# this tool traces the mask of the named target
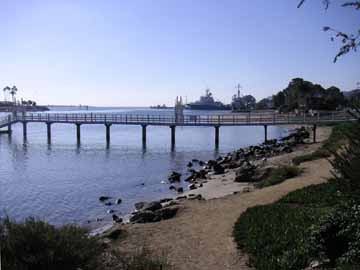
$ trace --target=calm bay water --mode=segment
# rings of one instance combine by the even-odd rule
[[[48,146],[46,136],[46,124],[29,123],[27,142],[23,141],[21,124],[13,126],[13,136],[0,135],[0,215],[7,214],[11,217],[20,220],[28,216],[35,216],[57,225],[68,223],[86,224],[88,220],[102,218],[106,221],[111,220],[111,215],[107,214],[107,210],[112,209],[120,216],[132,212],[134,203],[142,200],[146,201],[174,195],[168,188],[168,184],[162,184],[161,181],[166,181],[168,175],[172,170],[185,172],[186,164],[193,158],[208,160],[241,147],[263,142],[264,137],[264,127],[220,127],[220,147],[216,151],[214,147],[214,127],[176,127],[176,148],[171,151],[169,127],[160,127],[148,126],[147,131],[147,144],[145,150],[141,145],[141,126],[122,126],[112,125],[111,130],[111,143],[109,149],[105,145],[105,127],[101,125],[82,125],[81,130],[81,145],[77,146],[75,125],[52,124],[52,143]],[[140,114],[172,114],[173,110],[129,109],[118,109],[89,110],[85,112],[106,112]],[[115,206],[105,206],[97,200],[102,194],[116,198],[122,198],[123,203]],[[268,127],[269,138],[277,138],[288,132],[280,127]],[[195,112],[188,112],[188,114],[217,114],[222,113],[209,111]],[[93,223],[93,226],[100,226],[100,223]]]

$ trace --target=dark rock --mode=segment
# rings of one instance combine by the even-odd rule
[[[180,182],[181,178],[181,174],[177,172],[174,171],[168,178],[168,179],[171,183],[176,182]]]
[[[169,188],[171,190],[176,190],[176,187],[172,185],[170,185]]]
[[[206,165],[205,164],[204,162],[200,160],[199,163],[200,166]]]
[[[175,190],[179,193],[183,193],[184,192],[183,187],[179,187]]]
[[[192,162],[196,163],[194,162],[199,162],[199,160],[197,159],[192,159]]]
[[[189,162],[187,165],[187,167],[192,167],[193,166],[192,162]]]
[[[179,196],[175,199],[178,200],[187,199],[187,196]]]
[[[136,204],[134,205],[136,210],[140,210],[145,206],[146,202],[136,202],[138,203],[134,203]]]
[[[108,212],[106,213],[111,214],[115,212],[113,209],[110,209],[106,211]]]
[[[195,184],[191,184],[187,187],[191,190],[197,189],[197,188]]]
[[[213,165],[213,169],[215,174],[223,174],[225,171],[224,167],[218,164],[214,164],[216,165]]]
[[[202,169],[202,170],[194,172],[192,176],[193,180],[200,179],[206,179],[207,171]]]
[[[255,172],[256,166],[248,162],[246,162],[238,169],[237,169],[235,173],[236,173],[235,182],[254,182],[253,177],[255,174]]]
[[[130,219],[131,222],[138,223],[142,223],[157,222],[165,219],[169,219],[174,217],[179,209],[179,207],[175,206],[171,206],[153,211],[141,211],[134,214]]]
[[[155,217],[155,213],[152,211],[138,211],[140,212],[136,212],[130,219],[130,222],[138,223],[142,223],[153,222],[153,221]]]
[[[213,160],[209,160],[207,163],[207,165],[212,166],[216,165],[217,163],[217,161]]]
[[[179,203],[174,200],[171,200],[173,201],[168,202],[166,206],[166,207],[175,205],[179,205],[177,204]]]
[[[183,180],[186,182],[191,182],[193,179],[194,177],[195,176],[191,175]]]
[[[116,223],[120,223],[124,220],[123,219],[119,217],[115,214],[113,214],[112,217],[113,221],[115,221]]]
[[[242,165],[242,161],[231,161],[230,163],[225,165],[224,168],[233,169],[240,167]]]
[[[120,198],[118,198],[115,203],[117,204],[121,204],[122,203],[122,199]]]
[[[160,200],[160,203],[164,203],[174,200],[171,198],[164,198]]]
[[[152,202],[140,202],[135,204],[135,208],[138,210],[143,211],[155,211],[162,208],[162,206],[160,202],[158,201],[154,201]]]
[[[191,200],[203,200],[203,198],[201,194],[196,194],[198,195],[191,194],[191,195],[195,195],[190,197],[190,196],[190,194],[188,199]]]
[[[159,216],[160,220],[169,219],[174,217],[177,213],[179,209],[179,207],[175,206],[170,206],[161,209],[157,211],[156,210],[156,215]]]
[[[107,206],[111,206],[113,204],[110,202],[106,202],[105,205]]]
[[[99,201],[103,202],[110,199],[110,197],[106,196],[100,196],[99,199]]]
[[[118,239],[124,232],[122,230],[118,229],[115,229],[111,231],[107,234],[104,236],[107,238],[114,240]]]

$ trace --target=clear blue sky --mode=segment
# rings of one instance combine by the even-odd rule
[[[0,8],[2,16],[0,27],[0,87],[16,85],[20,91],[19,96],[36,100],[43,104],[74,104],[134,106],[161,104],[172,105],[177,95],[187,96],[189,101],[197,99],[207,86],[212,89],[216,98],[227,103],[235,92],[237,82],[243,85],[245,93],[253,94],[257,99],[266,97],[286,87],[291,78],[300,77],[328,86],[335,85],[344,90],[354,89],[360,78],[360,53],[347,55],[333,65],[332,61],[339,48],[339,43],[331,42],[329,34],[322,32],[322,27],[329,25],[345,31],[354,31],[360,27],[360,13],[348,8],[338,7],[339,0],[326,12],[319,0],[310,0],[300,9],[295,8],[300,0],[113,0],[76,0],[0,0]]]

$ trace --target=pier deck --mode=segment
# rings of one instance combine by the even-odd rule
[[[176,118],[171,116],[157,115],[145,115],[102,113],[78,113],[80,114],[68,113],[64,114],[60,113],[34,113],[22,114],[15,116],[10,116],[0,119],[0,128],[8,127],[6,132],[11,133],[11,125],[18,123],[23,123],[23,134],[25,139],[27,135],[27,124],[32,122],[43,123],[47,124],[47,133],[48,141],[51,142],[51,124],[75,124],[77,128],[77,139],[80,144],[80,139],[81,125],[88,124],[106,125],[106,142],[110,143],[110,129],[111,125],[138,125],[142,126],[142,141],[146,144],[146,126],[169,126],[171,129],[171,139],[172,145],[175,144],[175,128],[178,126],[206,126],[215,127],[215,145],[218,146],[219,142],[219,128],[222,126],[264,126],[265,130],[265,142],[267,139],[267,126],[292,125],[313,125],[314,129],[314,141],[315,139],[316,125],[323,124],[331,124],[356,121],[351,115],[343,111],[341,112],[326,112],[315,115],[301,114],[303,115],[268,113],[249,113],[214,115],[188,115]]]

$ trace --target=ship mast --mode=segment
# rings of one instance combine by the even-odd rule
[[[240,84],[236,85],[236,86],[238,97],[239,99],[240,97],[240,92],[241,88],[242,88]]]

